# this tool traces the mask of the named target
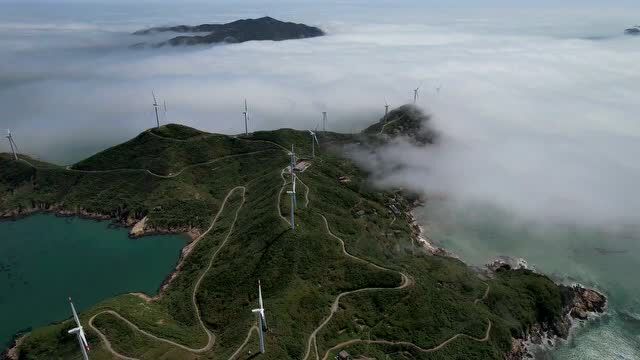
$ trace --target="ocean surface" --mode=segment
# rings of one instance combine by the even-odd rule
[[[1,221],[0,227],[0,348],[4,349],[17,331],[40,326],[69,318],[71,313],[67,298],[71,296],[79,312],[103,300],[116,295],[129,292],[141,292],[154,295],[164,279],[174,268],[186,240],[182,235],[153,236],[136,239],[129,239],[125,228],[110,228],[109,223],[75,218],[62,218],[51,215],[38,214],[16,221]]]
[[[537,354],[537,359],[567,359],[571,360],[598,359],[640,359],[640,258],[640,230],[636,227],[621,227],[605,230],[576,225],[561,225],[537,224],[516,219],[511,215],[503,211],[470,207],[463,209],[452,209],[445,204],[434,202],[430,206],[420,209],[416,214],[434,242],[460,256],[462,260],[471,265],[482,265],[501,255],[524,258],[530,267],[549,276],[555,281],[569,284],[578,283],[600,290],[608,296],[609,302],[608,312],[597,320],[583,324],[577,328],[572,338],[553,351]]]

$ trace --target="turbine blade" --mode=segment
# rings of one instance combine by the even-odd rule
[[[90,348],[84,332],[81,328],[79,335],[80,336],[83,343],[84,348],[88,351],[90,350]]]
[[[81,327],[81,324],[78,316],[73,303],[72,302],[71,297],[69,297],[69,301],[72,309],[73,315],[78,327]]]

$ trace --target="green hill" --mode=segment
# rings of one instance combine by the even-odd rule
[[[0,212],[8,216],[26,215],[38,209],[77,214],[105,215],[119,222],[135,222],[147,215],[152,231],[196,231],[202,234],[158,299],[149,301],[130,293],[106,300],[80,315],[92,345],[91,359],[113,359],[116,353],[139,359],[230,359],[328,359],[340,350],[375,358],[414,359],[502,359],[511,349],[513,335],[521,338],[533,323],[551,324],[563,315],[561,290],[546,277],[525,271],[500,271],[494,279],[482,280],[458,259],[431,255],[416,241],[408,215],[409,201],[395,192],[371,187],[366,173],[341,154],[340,147],[354,136],[331,133],[318,134],[322,146],[312,160],[308,132],[288,129],[256,132],[245,138],[205,133],[179,125],[169,125],[145,132],[130,141],[90,157],[68,169],[0,157]],[[73,323],[69,320],[33,330],[19,346],[20,359],[74,359],[80,356],[75,337],[66,333]],[[299,175],[295,233],[288,222],[290,177],[283,170],[290,161],[286,151],[292,146],[312,165]],[[267,318],[266,354],[255,356],[257,349],[256,317],[250,310],[257,306],[256,280],[261,279]],[[400,211],[397,216],[387,207],[392,200]]]

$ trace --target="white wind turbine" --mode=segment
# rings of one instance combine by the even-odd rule
[[[83,328],[80,321],[70,297],[69,296],[69,300],[73,314],[77,327],[73,328],[67,332],[71,334],[76,334],[83,356],[83,360],[90,360],[87,353],[90,349],[89,345],[86,338]]]
[[[386,118],[388,113],[389,107],[389,103],[388,105],[386,98],[385,101],[385,112],[384,117]]]
[[[310,134],[311,138],[312,150],[312,157],[315,158],[315,147],[316,143],[319,147],[319,143],[316,135],[317,129],[317,125],[316,128],[314,131],[310,130],[308,130]]]
[[[245,135],[248,135],[248,108],[247,101],[245,98],[244,103],[244,111],[243,111],[245,130]]]
[[[292,230],[296,231],[295,230],[295,209],[297,205],[296,192],[296,177],[295,170],[296,159],[293,144],[290,153],[291,158],[290,169],[290,173],[292,181],[292,190],[287,192],[291,198],[291,210],[290,219]]]
[[[17,146],[14,141],[11,133],[10,129],[7,129],[7,134],[6,136],[9,141],[14,160],[18,160],[17,152],[18,150]]]
[[[414,106],[417,102],[418,96],[418,92],[420,88],[420,86],[413,90],[414,92],[414,101],[413,99]]]
[[[152,105],[154,109],[157,123],[157,128],[160,128],[159,123],[158,108],[160,107],[157,101],[157,99],[154,92],[152,90],[153,101],[154,99],[154,101]]]
[[[264,334],[267,330],[267,327],[262,297],[260,280],[258,280],[259,296],[259,308],[251,310],[252,312],[258,314],[259,326],[258,330],[259,332],[260,352],[265,354]]]

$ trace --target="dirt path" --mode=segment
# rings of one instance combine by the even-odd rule
[[[362,344],[372,344],[395,345],[410,347],[420,352],[429,353],[437,351],[458,338],[463,337],[479,342],[485,342],[489,340],[492,323],[488,318],[487,321],[488,323],[484,338],[478,338],[468,335],[459,333],[446,340],[435,347],[426,349],[409,342],[399,341],[373,340],[368,340],[356,339],[343,342],[329,349],[323,356],[322,360],[327,360],[330,353],[344,347],[359,343]]]
[[[398,272],[401,276],[403,280],[399,286],[390,288],[385,287],[383,288],[365,288],[344,292],[339,294],[331,305],[330,313],[324,320],[311,334],[308,340],[306,353],[302,360],[308,359],[311,352],[312,343],[315,351],[316,357],[319,358],[316,337],[318,332],[327,324],[338,309],[340,299],[345,296],[356,293],[367,291],[392,290],[401,290],[413,284],[413,282],[409,276],[401,272]],[[385,268],[376,264],[351,254],[347,251],[343,240],[331,232],[328,222],[325,216],[319,213],[323,220],[328,234],[340,242],[343,254],[359,262],[362,262],[380,270],[397,272],[391,269]]]
[[[202,273],[196,282],[191,296],[192,304],[194,308],[196,317],[201,327],[207,335],[208,339],[207,344],[201,348],[191,348],[177,343],[173,341],[158,337],[140,328],[116,312],[111,310],[106,310],[98,313],[92,316],[89,321],[89,325],[91,329],[98,333],[107,346],[107,350],[117,357],[125,359],[134,359],[121,354],[114,350],[105,335],[93,325],[94,319],[99,315],[107,313],[115,316],[122,320],[136,330],[155,340],[163,342],[183,349],[190,352],[197,353],[205,352],[211,349],[215,342],[215,336],[205,325],[196,301],[197,292],[202,281],[212,266],[217,255],[226,244],[233,231],[240,211],[244,205],[245,201],[246,188],[243,186],[237,186],[229,191],[221,205],[220,209],[214,218],[210,226],[199,238],[206,236],[212,230],[225,207],[231,195],[239,188],[242,192],[242,201],[240,205],[236,210],[230,229],[222,243],[218,247],[212,256],[207,267]]]
[[[238,348],[227,360],[231,360],[235,358],[242,350],[247,344],[249,341],[253,332],[256,331],[257,333],[258,329],[257,325],[253,325],[250,329],[245,340],[244,341]]]
[[[137,168],[127,168],[103,170],[83,170],[73,169],[68,166],[64,168],[66,171],[78,173],[96,174],[118,172],[133,172],[142,171],[156,177],[165,179],[174,178],[181,175],[185,171],[194,167],[211,164],[223,160],[266,152],[275,150],[277,149],[268,149],[266,150],[262,150],[244,153],[225,156],[199,163],[188,165],[184,167],[176,173],[172,173],[168,175],[163,175],[157,174],[147,169]],[[36,166],[24,159],[19,159],[30,166],[36,169],[45,169],[45,168]]]

